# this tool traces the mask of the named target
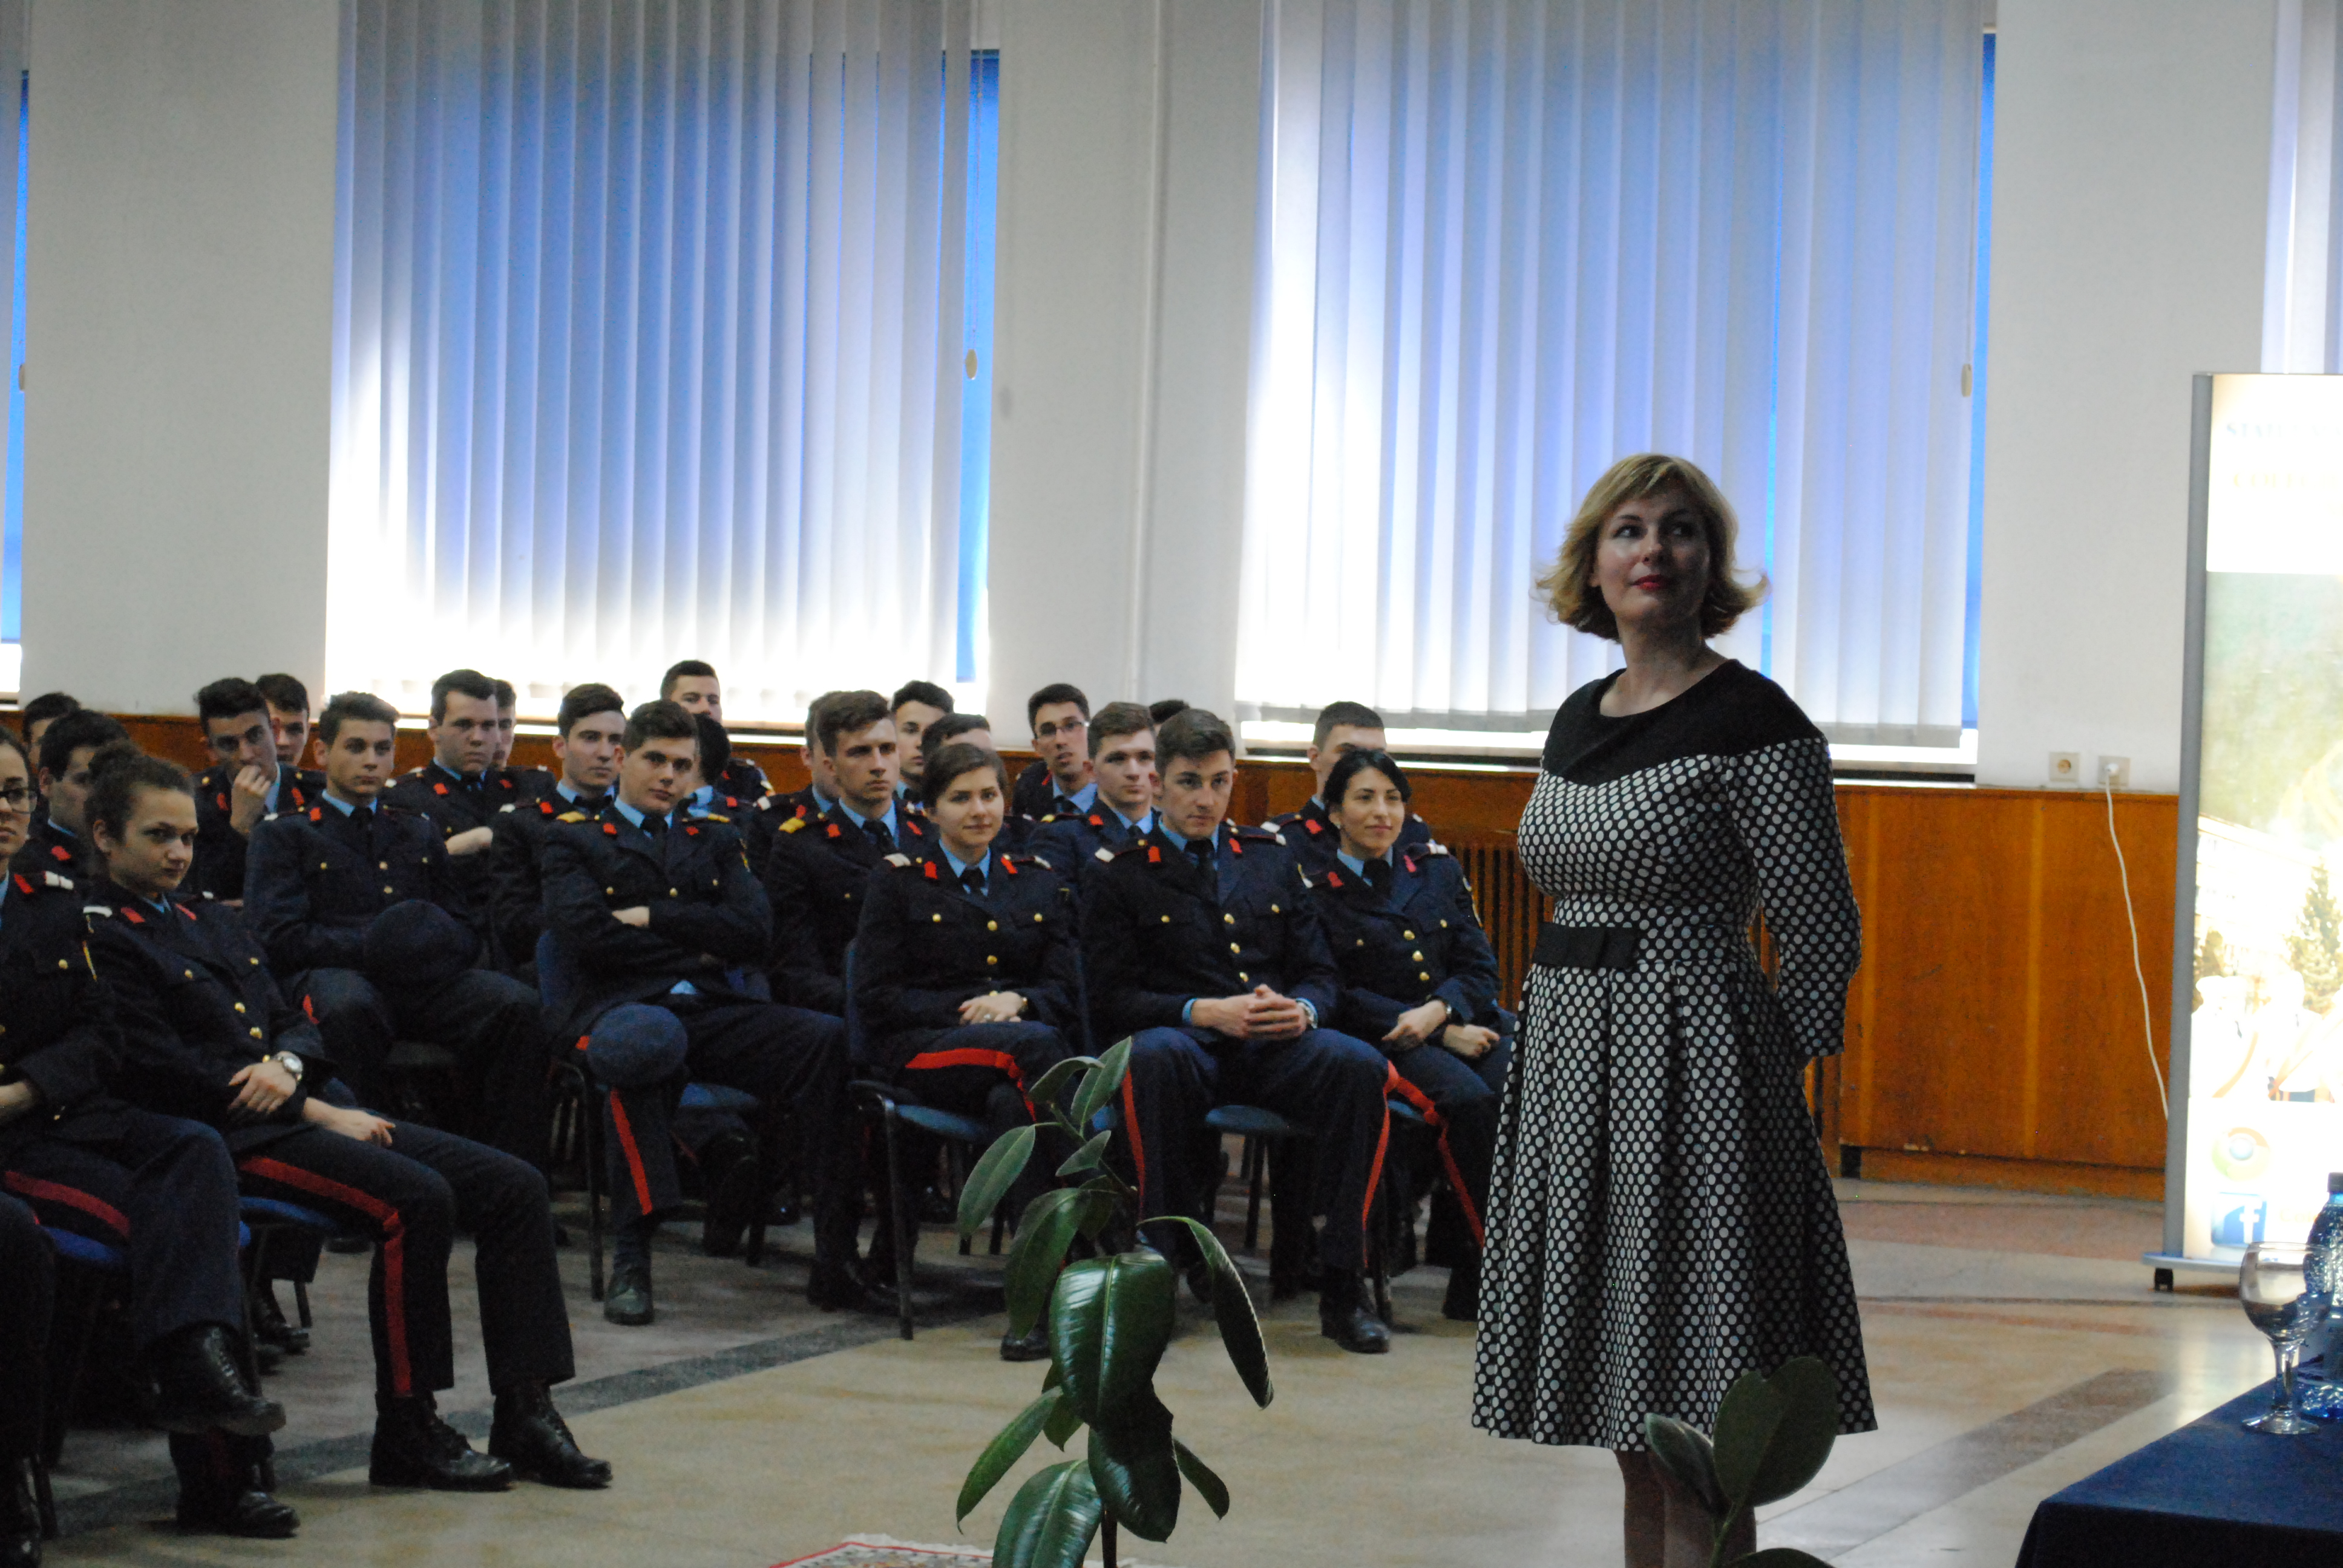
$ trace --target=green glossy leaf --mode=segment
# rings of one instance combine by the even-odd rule
[[[1172,1435],[1172,1414],[1149,1389],[1122,1412],[1122,1418],[1109,1425],[1092,1425],[1088,1455],[1093,1485],[1122,1526],[1144,1539],[1160,1542],[1167,1538],[1176,1526],[1181,1493],[1181,1478]]]
[[[1127,1038],[1111,1048],[1100,1057],[1098,1066],[1083,1081],[1070,1114],[1076,1129],[1087,1131],[1097,1112],[1105,1106],[1120,1088],[1126,1075],[1132,1045]]]
[[[1081,1234],[1095,1241],[1118,1215],[1119,1197],[1115,1184],[1111,1179],[1101,1178],[1080,1188],[1082,1200],[1078,1224]]]
[[[1786,1409],[1786,1402],[1762,1372],[1749,1372],[1739,1377],[1726,1392],[1718,1408],[1712,1446],[1716,1479],[1727,1501],[1736,1508],[1751,1501],[1750,1494]]]
[[[1839,1426],[1837,1379],[1832,1370],[1818,1358],[1798,1357],[1785,1363],[1768,1381],[1785,1402],[1785,1413],[1746,1501],[1754,1507],[1788,1497],[1812,1482],[1831,1453]]]
[[[1176,1277],[1168,1261],[1146,1249],[1077,1262],[1061,1271],[1048,1315],[1052,1355],[1064,1372],[1063,1388],[1091,1424],[1112,1419],[1151,1386],[1151,1380],[1174,1326]]]
[[[1081,1215],[1081,1194],[1074,1190],[1053,1189],[1036,1196],[1022,1217],[1004,1271],[1010,1333],[1021,1336],[1029,1332],[1046,1310],[1051,1290]]]
[[[1079,1409],[1070,1398],[1061,1398],[1057,1406],[1048,1418],[1041,1435],[1061,1452],[1074,1432],[1081,1428],[1083,1422]]]
[[[1787,1547],[1776,1547],[1762,1550],[1735,1559],[1731,1568],[1832,1568],[1826,1561],[1797,1549]]]
[[[1058,1168],[1057,1174],[1062,1177],[1071,1177],[1097,1169],[1102,1161],[1104,1149],[1113,1134],[1111,1130],[1099,1131],[1089,1139]]]
[[[1173,1216],[1196,1237],[1207,1264],[1212,1284],[1212,1308],[1225,1350],[1240,1377],[1258,1406],[1266,1407],[1274,1397],[1264,1343],[1252,1303],[1241,1274],[1218,1239],[1207,1226],[1183,1216]]]
[[[1680,1420],[1651,1413],[1644,1421],[1646,1442],[1656,1462],[1696,1499],[1714,1520],[1722,1519],[1729,1509],[1716,1473],[1711,1445],[1706,1436]]]
[[[990,1221],[990,1218],[1031,1159],[1037,1130],[1030,1124],[1004,1133],[982,1154],[961,1191],[958,1213],[958,1230],[962,1238],[971,1237]]]
[[[1017,1415],[985,1448],[971,1468],[961,1487],[956,1507],[956,1523],[961,1523],[1031,1447],[1052,1412],[1062,1402],[1062,1396],[1054,1390],[1045,1392]]]
[[[1225,1518],[1230,1506],[1230,1494],[1223,1481],[1191,1450],[1175,1438],[1172,1445],[1180,1471],[1203,1499],[1217,1517]]]
[[[1061,1060],[1047,1070],[1028,1092],[1028,1100],[1036,1107],[1058,1107],[1065,1085],[1080,1074],[1098,1065],[1097,1059],[1086,1056],[1078,1056]]]
[[[1015,1494],[1001,1522],[994,1547],[994,1568],[1080,1568],[1104,1512],[1085,1462],[1067,1461],[1034,1474]]]

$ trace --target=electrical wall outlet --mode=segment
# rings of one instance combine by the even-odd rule
[[[2097,759],[2097,765],[2093,780],[2096,785],[2118,790],[2129,789],[2129,759],[2124,757],[2101,755]]]
[[[2067,751],[2053,751],[2048,756],[2048,779],[2050,783],[2059,785],[2078,785],[2083,781],[2081,753]]]

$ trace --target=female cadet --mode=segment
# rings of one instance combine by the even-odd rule
[[[942,746],[926,763],[920,793],[933,832],[918,855],[890,853],[873,874],[851,952],[860,1065],[885,1071],[921,1103],[986,1120],[995,1136],[1031,1121],[1022,1090],[1071,1053],[1079,992],[1074,920],[1069,879],[1038,858],[994,849],[1010,799],[1005,766],[992,751],[962,742]],[[1010,1199],[1016,1212],[1041,1189],[1058,1160],[1038,1151]],[[1045,1331],[1038,1324],[1031,1335],[1001,1343],[1004,1360],[1035,1360],[1049,1354]]]
[[[1336,855],[1313,879],[1313,894],[1342,979],[1336,1027],[1383,1049],[1403,1086],[1398,1091],[1437,1121],[1452,1196],[1436,1202],[1429,1251],[1453,1266],[1443,1313],[1460,1322],[1475,1319],[1485,1205],[1502,1090],[1513,1052],[1495,1004],[1498,979],[1495,959],[1460,864],[1438,843],[1400,844],[1411,820],[1412,785],[1396,761],[1381,750],[1348,752],[1330,770],[1323,799],[1337,838]]]

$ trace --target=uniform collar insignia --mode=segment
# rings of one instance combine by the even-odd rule
[[[1148,859],[1151,864],[1159,864],[1161,860],[1161,855],[1160,846],[1151,844],[1148,849]]]
[[[121,911],[122,917],[134,925],[144,925],[146,921],[144,917],[136,910],[126,907]]]
[[[1324,873],[1324,879],[1328,886],[1337,889],[1341,889],[1345,885],[1339,872],[1330,870]]]
[[[603,831],[609,836],[617,836],[618,831],[617,824],[605,821],[603,825]]]
[[[839,824],[833,822],[829,825],[826,836],[833,839],[842,838],[842,830]]]
[[[1314,819],[1305,819],[1304,822],[1305,829],[1313,836],[1322,834],[1324,829],[1322,825]]]
[[[51,845],[50,853],[53,858],[63,863],[70,864],[74,858],[72,851],[62,845]]]
[[[934,861],[930,860],[925,863],[924,873],[926,879],[931,881],[937,881],[940,879],[937,866]]]
[[[434,792],[443,797],[448,793],[447,786],[443,782],[435,782],[433,786]]]
[[[1001,868],[1006,874],[1012,876],[1018,874],[1017,869],[1013,857],[1008,854],[1004,853],[998,857]]]

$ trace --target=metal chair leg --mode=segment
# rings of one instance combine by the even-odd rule
[[[52,1322],[66,1325],[63,1354],[50,1366],[39,1461],[44,1469],[54,1468],[60,1461],[70,1412],[78,1394],[94,1332],[94,1321],[103,1295],[102,1281],[86,1276],[70,1289],[57,1292],[57,1310]],[[53,1336],[52,1352],[60,1348]]]
[[[900,1161],[898,1116],[891,1100],[884,1104],[884,1123],[890,1197],[890,1222],[894,1242],[900,1337],[907,1342],[914,1339],[911,1294],[912,1278],[912,1254],[917,1234],[915,1219],[910,1212]]]
[[[586,1093],[586,1111],[581,1116],[585,1130],[590,1299],[598,1302],[605,1298],[604,1231],[602,1207],[603,1189],[607,1177],[604,1141],[602,1091],[589,1082]]]

